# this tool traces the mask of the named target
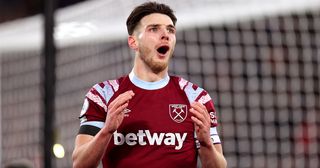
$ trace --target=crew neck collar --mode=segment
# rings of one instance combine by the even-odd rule
[[[152,82],[148,82],[140,79],[135,75],[133,71],[131,71],[129,75],[129,78],[132,83],[136,86],[143,89],[149,90],[153,90],[160,89],[166,86],[169,82],[170,78],[168,74],[166,74],[164,78],[158,81]]]

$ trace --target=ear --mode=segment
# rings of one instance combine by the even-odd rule
[[[134,35],[130,35],[128,38],[128,43],[129,47],[135,51],[137,51],[138,47],[138,45]]]

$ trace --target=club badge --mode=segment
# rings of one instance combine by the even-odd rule
[[[186,119],[187,115],[187,105],[181,104],[170,104],[169,107],[169,113],[172,120],[178,123],[179,123],[183,122]]]

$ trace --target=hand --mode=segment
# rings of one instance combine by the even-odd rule
[[[201,146],[208,146],[212,145],[211,139],[210,136],[210,129],[211,123],[209,114],[205,106],[202,104],[198,102],[193,102],[192,104],[191,102],[191,107],[190,111],[192,114],[191,118],[194,123],[195,127],[195,130],[196,134]]]
[[[122,122],[124,117],[124,109],[128,106],[130,98],[131,100],[134,95],[134,93],[131,89],[130,91],[127,91],[121,94],[109,104],[108,109],[107,116],[105,122],[106,123],[105,126],[107,127],[107,131],[112,134],[113,133],[116,131]]]

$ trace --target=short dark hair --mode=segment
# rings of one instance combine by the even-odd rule
[[[131,35],[132,35],[134,30],[139,22],[143,17],[153,13],[157,13],[164,14],[170,17],[174,25],[176,24],[177,20],[176,16],[175,16],[173,11],[169,6],[165,4],[161,4],[156,2],[146,2],[136,7],[131,13],[127,19],[126,23],[127,27],[128,34]]]

